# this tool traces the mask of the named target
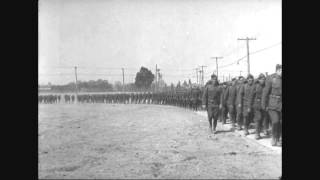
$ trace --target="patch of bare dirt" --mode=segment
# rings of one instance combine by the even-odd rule
[[[191,111],[176,107],[157,105],[135,105],[85,104],[39,104],[39,178],[143,178],[190,178],[195,179],[200,178],[215,179],[219,178],[232,179],[245,178],[274,179],[281,176],[281,155],[263,146],[252,141],[248,141],[218,124],[219,133],[213,136],[208,136],[209,129],[207,119]]]

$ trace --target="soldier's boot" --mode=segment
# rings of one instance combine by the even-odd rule
[[[261,139],[260,133],[256,133],[255,138],[257,140]]]
[[[249,135],[248,129],[246,127],[244,133],[245,136]]]
[[[226,117],[224,117],[222,121],[222,124],[226,124]]]
[[[232,123],[231,125],[231,129],[233,132],[236,128],[236,127],[235,123]]]
[[[273,136],[271,140],[271,145],[274,146],[278,145],[277,144],[277,142],[275,138]]]
[[[216,134],[217,133],[216,128],[214,125],[213,130],[213,134]]]
[[[282,139],[281,137],[277,143],[277,146],[282,146]]]

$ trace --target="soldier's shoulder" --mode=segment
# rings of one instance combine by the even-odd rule
[[[208,80],[205,85],[206,86],[211,84],[213,82],[210,80]]]
[[[268,76],[267,75],[266,81],[272,82],[271,81],[275,78],[279,78],[279,75],[275,73],[273,74],[272,74]]]
[[[268,78],[266,79],[270,78],[268,79],[273,78],[278,76],[276,75],[278,74],[274,73],[272,74],[266,77]]]

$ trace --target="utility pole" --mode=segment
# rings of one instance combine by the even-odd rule
[[[247,64],[248,68],[247,71],[248,69],[248,74],[250,74],[250,67],[249,52],[249,41],[252,40],[256,40],[256,38],[250,38],[246,37],[248,38],[238,38],[238,40],[246,40],[247,48]]]
[[[200,68],[198,71],[199,75],[198,80],[198,84],[201,85],[202,83],[201,84],[202,80],[202,72]]]
[[[229,82],[231,79],[231,77],[229,72]]]
[[[159,81],[161,80],[160,69],[157,69],[157,78],[158,78],[157,83],[157,87],[159,90]]]
[[[204,73],[203,68],[208,66],[202,66],[204,65],[200,66],[201,68],[201,75],[202,73],[201,80],[201,84],[203,87],[204,81]]]
[[[194,69],[196,70],[196,75],[197,81],[196,81],[198,86],[199,82],[198,84],[198,68]]]
[[[122,68],[122,72],[123,80],[123,93],[124,91],[124,68]]]
[[[155,93],[157,89],[157,72],[158,72],[157,68],[157,64],[156,64],[155,77]]]
[[[76,91],[76,97],[75,98],[77,102],[78,97],[77,99],[78,93],[78,88],[77,75],[77,66],[73,67],[75,68],[75,77],[76,83],[75,81],[76,88],[75,93]]]
[[[193,69],[196,70],[196,84],[198,85],[199,84],[198,79],[198,68]]]
[[[240,69],[240,77],[242,72]]]
[[[217,81],[219,77],[218,74],[218,59],[222,59],[224,57],[211,57],[212,59],[216,59],[216,67],[217,77]]]
[[[159,75],[160,69],[157,68],[157,64],[156,64],[155,77],[156,75],[155,87],[155,91],[159,90],[158,89],[158,83],[160,75],[159,77]]]

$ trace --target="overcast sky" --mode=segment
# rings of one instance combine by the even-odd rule
[[[275,0],[169,0],[61,0],[39,0],[39,84],[46,84],[50,82],[54,84],[64,84],[75,80],[74,71],[74,66],[78,66],[78,80],[90,80],[105,79],[111,82],[122,81],[122,74],[121,67],[125,68],[125,82],[133,82],[136,73],[142,65],[154,71],[157,64],[167,84],[175,83],[179,80],[187,80],[191,78],[192,82],[196,82],[196,70],[192,70],[201,65],[205,65],[205,80],[209,79],[210,75],[215,71],[216,63],[210,56],[224,56],[219,62],[219,66],[231,64],[247,54],[246,41],[238,41],[237,38],[253,37],[257,39],[249,42],[250,52],[254,52],[264,48],[268,48],[250,56],[251,72],[255,77],[262,72],[274,73],[275,65],[282,62],[281,55],[282,42],[281,30],[281,0]],[[242,70],[242,75],[247,75],[247,63],[246,58],[238,63],[219,69],[219,76],[222,80],[223,76],[238,76]]]

